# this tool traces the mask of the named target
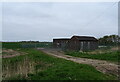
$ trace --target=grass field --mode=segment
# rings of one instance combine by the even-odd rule
[[[120,60],[118,60],[118,58],[120,55],[120,51],[112,51],[110,52],[108,51],[100,53],[94,53],[94,54],[90,52],[72,52],[68,51],[70,52],[65,52],[66,56],[67,55],[78,57],[84,58],[95,59],[104,60],[114,62],[120,62]]]
[[[114,76],[107,75],[97,71],[94,67],[87,65],[83,64],[79,64],[69,61],[62,59],[56,58],[48,55],[40,51],[33,49],[21,49],[17,51],[19,51],[27,53],[27,55],[19,56],[11,58],[3,59],[3,73],[6,73],[8,77],[7,77],[3,79],[10,80],[113,80],[117,78]],[[7,69],[8,68],[10,69]]]
[[[65,60],[63,59],[53,57],[46,54],[40,51],[33,48],[23,48],[21,47],[21,43],[17,43],[17,42],[15,43],[3,43],[3,48],[4,50],[8,50],[9,48],[10,53],[8,52],[7,51],[2,53],[2,55],[21,54],[22,54],[21,56],[17,56],[12,58],[8,58],[2,59],[2,64],[3,76],[3,80],[113,80],[117,79],[117,77],[112,75],[107,75],[102,73],[98,71],[93,67],[89,65],[83,64],[73,63],[75,62]],[[67,56],[68,55],[79,57],[83,57],[95,59],[99,59],[111,61],[115,61],[116,63],[116,59],[117,57],[119,52],[112,52],[107,54],[103,53],[99,54],[91,54],[91,55],[86,53],[74,52],[66,52]],[[51,43],[48,45],[45,44],[47,43],[40,43],[41,47],[51,47]],[[12,49],[13,51],[10,50]],[[22,55],[25,54],[27,55]]]
[[[43,47],[47,48],[45,47],[49,48],[52,47],[52,42],[42,42],[36,43],[32,43],[28,42],[30,43],[26,42],[28,43],[22,42],[3,42],[2,45],[3,48],[13,49],[20,48],[32,48]]]

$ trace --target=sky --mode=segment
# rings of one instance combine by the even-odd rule
[[[9,41],[28,40],[50,41],[52,41],[53,38],[69,38],[74,35],[83,36],[93,36],[97,38],[99,38],[106,35],[117,34],[118,34],[118,3],[116,2],[4,2],[3,4],[2,2],[2,7],[0,3],[0,5],[2,9],[2,40]]]

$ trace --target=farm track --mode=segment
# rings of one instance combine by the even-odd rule
[[[109,62],[102,60],[90,59],[84,58],[80,58],[66,55],[60,50],[54,49],[43,49],[39,48],[37,49],[49,55],[54,56],[60,58],[61,58],[72,61],[77,63],[84,64],[88,64],[94,66],[97,70],[106,74],[110,74],[118,76],[118,66],[120,66],[114,63]]]

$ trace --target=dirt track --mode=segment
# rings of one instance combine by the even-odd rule
[[[28,53],[21,52],[15,51],[17,50],[9,49],[3,49],[2,51],[3,55],[2,53],[2,58],[10,58],[22,55],[26,55]]]
[[[48,54],[56,57],[61,58],[68,60],[73,61],[77,63],[84,64],[88,64],[93,66],[99,71],[104,73],[109,74],[117,75],[118,77],[118,65],[116,64],[101,60],[90,59],[84,58],[80,58],[66,55],[61,51],[56,49],[43,49],[39,48],[38,50],[40,50]]]

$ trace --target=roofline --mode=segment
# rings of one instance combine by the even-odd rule
[[[96,37],[90,36],[73,36],[70,38],[75,37],[87,37],[90,38],[88,37],[94,38]]]
[[[70,40],[72,38],[59,38],[57,39],[52,39],[55,40]]]
[[[81,41],[99,41],[97,39],[95,40],[78,40]]]
[[[94,40],[79,40],[82,41],[98,41],[98,39],[92,36],[74,36],[76,35],[72,36],[71,38],[55,38],[52,40],[70,40],[74,37],[79,37],[84,38],[82,37],[89,38],[94,38]]]

